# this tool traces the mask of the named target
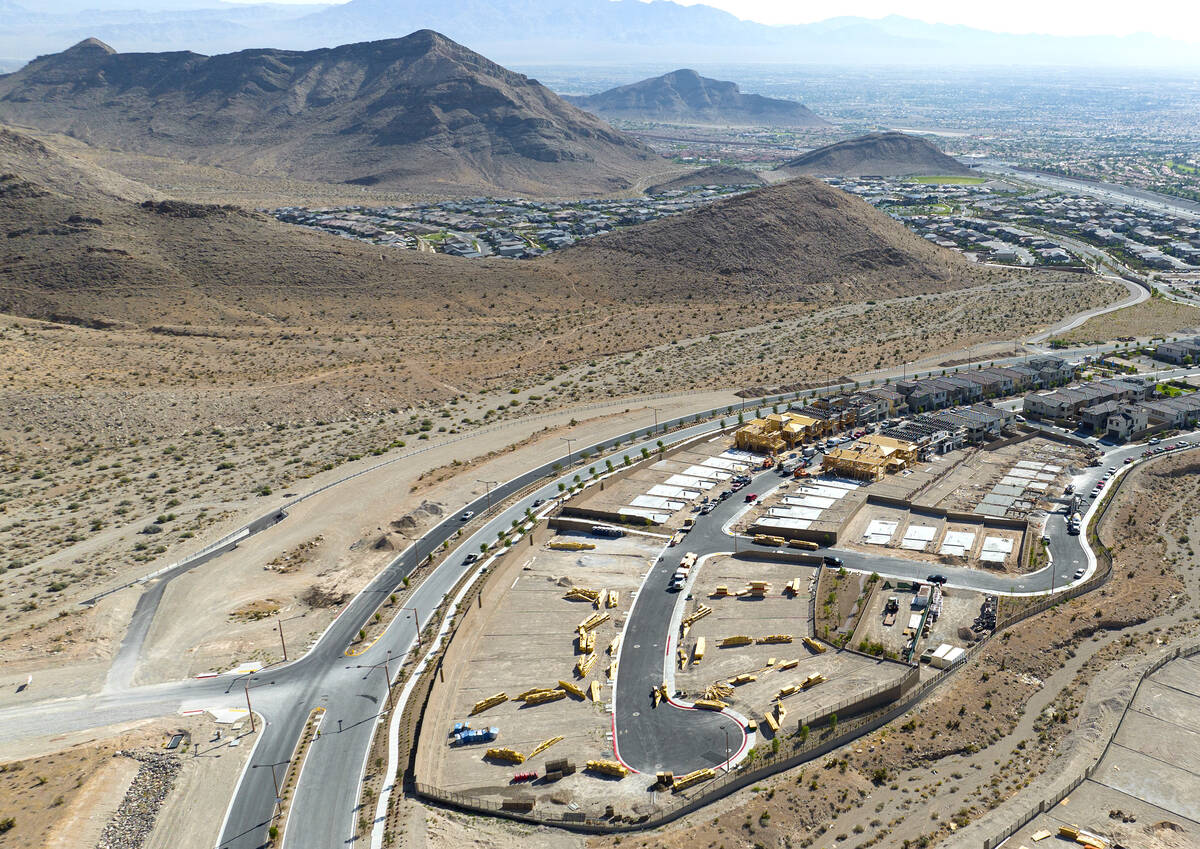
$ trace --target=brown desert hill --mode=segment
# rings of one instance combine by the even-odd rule
[[[39,57],[15,73],[0,77],[0,122],[73,136],[100,148],[138,152],[222,166],[250,175],[283,175],[324,181],[453,194],[497,191],[561,195],[618,191],[656,169],[659,159],[652,151],[527,77],[508,70],[433,31],[422,30],[401,38],[309,51],[262,49],[208,57],[189,52],[122,54],[91,38],[61,53]]]
[[[830,124],[799,102],[742,93],[737,83],[707,78],[690,69],[681,69],[657,77],[586,96],[568,96],[568,100],[587,110],[610,120],[649,121],[670,123],[730,126],[825,127]]]
[[[836,303],[941,291],[978,284],[978,271],[956,254],[933,245],[859,199],[812,178],[803,177],[744,193],[687,213],[592,239],[550,256],[545,263],[563,269],[581,287],[588,281],[606,281],[608,287],[630,286],[632,296],[678,301],[679,297],[762,303],[765,307],[782,302]]]
[[[713,165],[694,171],[647,189],[646,193],[651,195],[676,189],[685,189],[690,187],[714,185],[719,186],[762,186],[765,182],[762,177],[750,170],[726,165]]]
[[[969,168],[940,150],[930,142],[922,138],[899,132],[891,132],[875,133],[818,148],[780,165],[778,170],[788,175],[845,176],[906,176],[929,175],[964,175],[972,173]]]
[[[339,385],[383,356],[391,365],[373,376],[407,398],[434,398],[471,389],[506,387],[522,376],[545,374],[604,355],[760,324],[765,317],[809,313],[813,307],[968,287],[982,283],[982,274],[951,253],[926,243],[860,200],[811,179],[801,179],[754,190],[678,216],[621,231],[535,261],[475,260],[372,246],[294,227],[237,207],[204,205],[146,196],[144,188],[126,196],[88,175],[88,165],[13,131],[0,136],[0,312],[112,332],[112,345],[143,346],[147,332],[170,352],[199,346],[210,353],[185,374],[226,373],[251,382],[332,380]],[[278,350],[269,371],[243,378],[238,370]]]

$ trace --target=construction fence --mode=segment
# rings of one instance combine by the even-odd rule
[[[1107,547],[1099,540],[1096,531],[1126,479],[1123,475],[1108,493],[1087,528],[1087,539],[1097,559],[1096,575],[1078,585],[1013,610],[998,619],[995,631],[970,647],[952,668],[914,687],[920,676],[919,665],[914,664],[899,684],[880,687],[822,711],[820,716],[806,718],[799,726],[810,728],[807,734],[799,730],[790,738],[777,737],[781,744],[765,754],[756,751],[733,770],[695,788],[676,794],[670,804],[659,806],[645,813],[596,819],[578,811],[553,812],[509,810],[497,802],[471,795],[446,791],[410,778],[408,789],[424,799],[466,810],[588,833],[614,833],[640,831],[667,824],[755,782],[813,760],[883,726],[911,710],[977,656],[997,634],[1023,620],[1102,586],[1113,575],[1112,557]],[[1089,768],[1068,790],[1026,812],[1029,816],[997,838],[987,841],[983,849],[991,849],[1041,812],[1044,806],[1053,806],[1091,774]],[[836,716],[840,713],[856,713],[889,690],[897,691],[895,700],[842,722]],[[815,615],[815,598],[810,604],[810,616]]]

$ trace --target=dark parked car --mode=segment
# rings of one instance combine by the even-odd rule
[[[947,578],[943,575],[939,574],[932,574],[926,577],[929,583],[944,584],[947,582]]]
[[[823,557],[823,561],[824,565],[834,567],[841,567],[844,565],[843,560],[839,557],[827,555]]]

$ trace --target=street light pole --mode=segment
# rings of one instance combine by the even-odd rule
[[[406,610],[412,613],[416,630],[416,635],[417,645],[421,646],[421,631],[419,623],[419,617],[418,612],[415,608],[409,607],[402,607],[401,610]]]
[[[729,762],[730,758],[729,734],[727,725],[722,727],[725,735],[725,752],[726,756],[725,765],[725,770],[728,774],[730,766]]]
[[[251,705],[249,693],[250,676],[248,676],[244,682],[246,702],[251,726],[251,733],[255,733],[256,730],[253,712]]]
[[[576,440],[572,438],[560,437],[560,440],[567,442],[568,452],[567,461],[568,465],[573,465],[573,456],[572,443]]]
[[[654,422],[655,430],[657,433],[658,427],[658,413],[661,412],[660,408],[651,408],[654,413]]]
[[[486,510],[490,510],[491,506],[490,495],[490,488],[493,484],[498,486],[498,482],[494,481],[478,480],[475,482],[484,483],[487,502],[486,500]]]
[[[289,617],[286,619],[277,619],[277,627],[280,637],[284,663],[288,660],[285,637],[282,625],[284,621],[290,621],[299,618],[303,618],[304,614],[298,614],[300,615]]]

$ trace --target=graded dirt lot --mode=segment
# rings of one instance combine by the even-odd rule
[[[150,817],[138,816],[148,838],[144,845],[154,849],[211,847],[217,838],[221,818],[210,814],[225,809],[252,747],[253,738],[241,740],[236,748],[227,744],[238,737],[226,734],[219,742],[212,739],[216,726],[210,716],[172,717],[141,724],[133,729],[107,734],[103,728],[92,734],[93,740],[61,750],[53,741],[44,745],[51,753],[0,763],[0,822],[12,818],[13,826],[2,834],[2,846],[18,849],[72,849],[94,845],[122,810],[133,810],[125,795],[135,783],[148,789],[161,786],[167,789],[163,804]],[[145,763],[129,755],[165,758],[176,765],[171,778],[165,780],[143,769]],[[162,747],[176,734],[184,735],[179,747],[170,754]]]
[[[419,746],[423,780],[450,792],[465,792],[495,800],[535,797],[540,805],[568,805],[597,814],[617,793],[650,803],[645,782],[635,775],[620,781],[583,772],[587,760],[613,759],[611,715],[606,707],[612,696],[610,668],[617,654],[608,652],[621,629],[646,570],[667,542],[662,536],[630,533],[616,540],[569,533],[549,536],[550,543],[593,543],[596,549],[577,551],[552,550],[546,543],[507,555],[512,560],[489,578],[498,592],[479,621],[470,619],[455,638],[455,662],[445,668],[446,685],[432,696]],[[498,728],[496,742],[451,747],[450,726],[455,721],[468,721],[472,728]],[[545,777],[546,762],[566,758],[575,764],[576,772],[556,782],[509,783],[514,774],[533,770]],[[560,689],[558,681],[571,682],[587,694],[581,698],[568,693],[564,698],[541,704],[523,703],[514,697],[533,688]],[[507,747],[528,756],[542,741],[563,738],[520,765],[485,758],[489,747]],[[614,608],[563,597],[573,588],[616,591],[620,596]],[[584,653],[575,627],[597,614],[608,618],[590,631],[593,647]],[[472,717],[473,704],[502,691],[509,699]],[[576,664],[589,654],[595,657],[586,674],[580,675]],[[590,683],[598,682],[598,701],[591,700]]]
[[[745,674],[756,678],[734,686],[732,695],[722,699],[741,715],[759,722],[759,732],[767,741],[775,736],[763,720],[780,702],[787,712],[780,733],[789,734],[806,721],[814,721],[842,702],[895,682],[904,674],[901,667],[869,660],[852,652],[829,649],[820,654],[808,648],[800,641],[810,634],[808,618],[810,583],[816,570],[810,566],[722,556],[708,559],[701,566],[691,588],[695,599],[685,607],[685,615],[702,603],[714,611],[693,624],[682,644],[690,661],[686,669],[675,672],[675,684],[684,699],[702,698],[706,687],[717,682],[729,683]],[[792,635],[792,642],[721,647],[723,639],[739,634],[757,639],[771,635]],[[743,590],[750,581],[767,581],[771,589],[763,596],[714,596],[715,587],[724,586],[733,594]],[[819,674],[826,680],[812,687],[779,699],[780,690]],[[696,642],[702,637],[707,645],[703,660],[694,663]],[[784,585],[798,579],[800,594],[784,594]]]
[[[1095,317],[1058,338],[1068,342],[1079,344],[1101,343],[1124,337],[1142,338],[1193,332],[1200,328],[1200,309],[1165,299],[1153,297],[1136,305]]]

